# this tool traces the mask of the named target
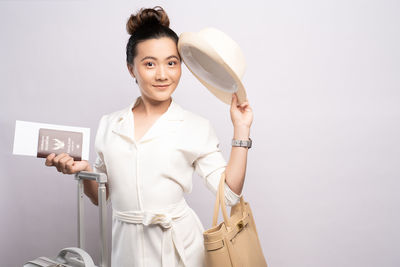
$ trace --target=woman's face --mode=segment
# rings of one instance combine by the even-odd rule
[[[137,48],[137,53],[133,61],[133,66],[128,63],[128,68],[132,76],[136,78],[143,97],[156,101],[167,101],[176,88],[179,82],[181,74],[181,63],[176,43],[170,38],[166,37],[163,37],[158,39],[151,39],[138,43]]]

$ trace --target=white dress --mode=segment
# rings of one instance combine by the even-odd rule
[[[95,146],[97,154],[97,159],[93,166],[95,172],[105,172],[108,177],[108,185],[113,212],[112,227],[112,250],[111,261],[112,267],[172,267],[177,266],[204,267],[203,225],[196,214],[185,202],[184,193],[190,193],[192,189],[192,177],[194,170],[203,178],[207,186],[215,195],[221,174],[227,165],[218,147],[219,143],[214,130],[207,119],[185,110],[172,100],[168,110],[162,114],[141,139],[135,142],[134,135],[134,117],[132,109],[140,101],[140,97],[125,109],[105,115],[101,118],[96,136]],[[227,205],[231,206],[237,203],[241,195],[236,195],[225,183],[225,197]]]

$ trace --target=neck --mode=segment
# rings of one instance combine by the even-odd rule
[[[159,101],[147,98],[142,95],[139,100],[138,104],[131,110],[136,110],[134,111],[140,113],[143,115],[147,117],[148,116],[155,116],[160,115],[166,112],[168,109],[172,101],[172,99],[170,96],[167,100],[163,101]]]

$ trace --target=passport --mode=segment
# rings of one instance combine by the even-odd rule
[[[38,146],[37,153],[37,157],[42,158],[46,158],[49,154],[54,153],[57,155],[62,153],[66,153],[70,155],[76,161],[82,161],[82,147],[83,135],[81,132],[77,132],[51,129],[41,128],[39,130]]]

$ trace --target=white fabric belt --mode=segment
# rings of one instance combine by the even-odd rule
[[[146,226],[154,224],[157,224],[161,226],[163,230],[162,247],[162,266],[167,267],[176,266],[174,248],[176,248],[184,266],[187,266],[185,256],[183,243],[174,229],[174,220],[177,220],[189,213],[190,209],[184,198],[181,201],[162,210],[136,211],[113,211],[113,216],[120,221],[135,224],[142,224]]]

